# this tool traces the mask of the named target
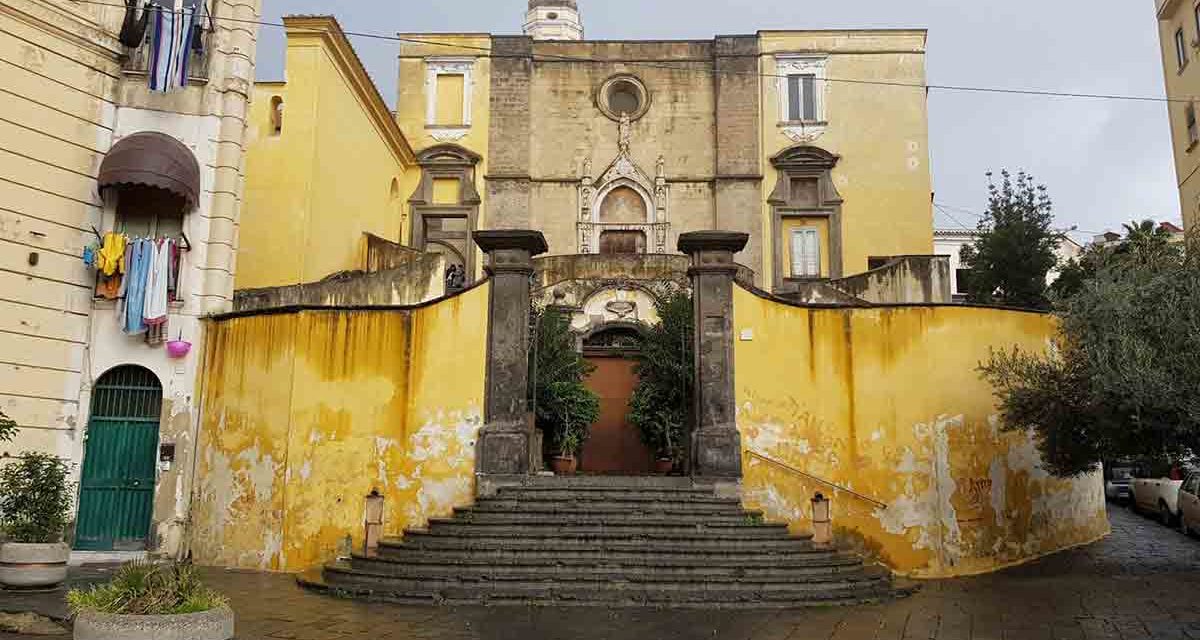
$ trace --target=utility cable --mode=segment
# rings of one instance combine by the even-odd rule
[[[1191,103],[1197,101],[1197,97],[1147,96],[979,86],[944,84],[934,84],[899,81],[834,78],[818,79],[824,82],[918,89],[929,91],[999,94],[1062,98],[1165,103]],[[535,61],[553,61],[606,64],[620,63],[629,66],[670,69],[676,71],[698,71],[692,65],[695,61],[680,63],[641,61],[627,61],[544,53],[528,54],[495,54],[490,47],[374,33],[342,30],[346,36],[396,42],[446,47],[453,49],[484,52],[491,58],[529,59]],[[287,28],[284,23],[211,15],[208,19],[268,27]],[[787,75],[713,68],[711,72],[729,75],[741,75],[775,79],[788,77]],[[73,0],[78,3],[126,9],[123,3],[115,3],[98,0]],[[320,29],[311,31],[320,34]]]

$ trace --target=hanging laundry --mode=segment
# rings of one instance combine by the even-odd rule
[[[95,268],[96,264],[96,259],[98,251],[97,247],[93,245],[89,245],[84,248],[82,258],[85,266]]]
[[[168,283],[167,285],[169,301],[177,301],[180,299],[179,294],[179,289],[181,253],[181,245],[176,241],[172,240],[171,243],[170,263],[168,273]]]
[[[129,268],[126,278],[128,282],[126,288],[122,327],[125,333],[132,335],[145,333],[147,329],[144,320],[144,312],[146,288],[149,272],[154,253],[153,241],[139,238],[134,244],[130,259]]]
[[[126,237],[122,234],[110,232],[104,236],[104,241],[97,260],[97,269],[105,276],[112,276],[117,272],[120,266],[121,257],[124,255],[126,244]]]
[[[152,255],[147,280],[143,311],[143,317],[146,325],[153,327],[163,324],[167,321],[168,307],[168,273],[170,266],[170,246],[172,241],[168,239],[162,239],[149,244]]]
[[[148,73],[150,90],[160,92],[172,92],[186,86],[189,73],[190,51],[190,40],[195,17],[194,8],[183,7],[177,11],[156,5],[153,10],[153,40]]]
[[[204,33],[212,30],[212,20],[207,6],[208,0],[183,0],[184,6],[192,8],[195,14],[194,22],[190,39],[190,47],[193,52],[197,54],[203,54],[205,49]]]
[[[125,16],[119,36],[120,43],[128,48],[140,48],[144,42],[150,16],[149,5],[142,5],[141,0],[125,0],[126,10]]]
[[[145,338],[147,344],[151,346],[160,346],[166,342],[169,338],[169,329],[168,322],[165,322],[148,328]]]

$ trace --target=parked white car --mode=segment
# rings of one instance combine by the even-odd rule
[[[1106,471],[1105,490],[1106,498],[1111,501],[1125,502],[1131,500],[1131,483],[1135,473],[1135,468],[1130,466],[1116,466]]]
[[[1164,525],[1171,526],[1179,514],[1179,490],[1184,481],[1167,478],[1139,478],[1132,480],[1133,508],[1139,512],[1156,514]]]
[[[1180,528],[1186,535],[1195,532],[1200,532],[1200,473],[1193,472],[1188,474],[1181,486],[1178,499],[1180,515]]]

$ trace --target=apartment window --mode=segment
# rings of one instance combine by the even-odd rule
[[[970,286],[969,281],[971,273],[971,269],[963,269],[961,268],[956,270],[955,277],[955,294],[965,295],[969,293]]]
[[[1177,57],[1177,61],[1179,69],[1183,69],[1188,62],[1184,30],[1181,28],[1175,32],[1175,42]]]
[[[793,278],[821,278],[820,237],[818,228],[800,228],[792,230],[791,239],[791,273]]]
[[[803,55],[777,55],[777,72],[780,77],[779,89],[780,93],[780,120],[786,123],[817,123],[825,120],[823,97],[826,57]]]
[[[276,136],[281,135],[283,126],[283,99],[279,96],[275,96],[271,98],[270,109],[270,113],[271,135]]]
[[[1200,131],[1197,126],[1197,121],[1196,110],[1194,104],[1190,103],[1185,106],[1185,119],[1188,135],[1189,149],[1200,140]]]

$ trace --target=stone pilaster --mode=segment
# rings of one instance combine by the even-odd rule
[[[755,35],[741,36],[717,36],[714,46],[714,86],[716,94],[715,128],[716,170],[714,193],[715,199],[715,224],[719,229],[751,233],[751,239],[742,254],[741,262],[756,271],[758,285],[770,288],[770,273],[763,272],[762,211],[762,117],[759,37]]]
[[[745,248],[749,238],[748,234],[725,231],[702,231],[681,234],[677,248],[691,257],[692,265],[689,271],[693,289],[695,328],[694,346],[695,360],[695,424],[689,443],[690,471],[693,477],[739,480],[742,475],[740,436],[736,427],[736,412],[733,351],[733,283],[737,270],[734,255]]]
[[[488,335],[484,425],[477,443],[477,491],[482,495],[492,494],[497,486],[519,480],[534,470],[534,426],[527,421],[528,359],[530,311],[530,279],[534,271],[531,258],[547,251],[547,244],[541,232],[524,230],[491,230],[474,232],[475,241],[488,258],[485,269],[491,278],[489,302]]]

